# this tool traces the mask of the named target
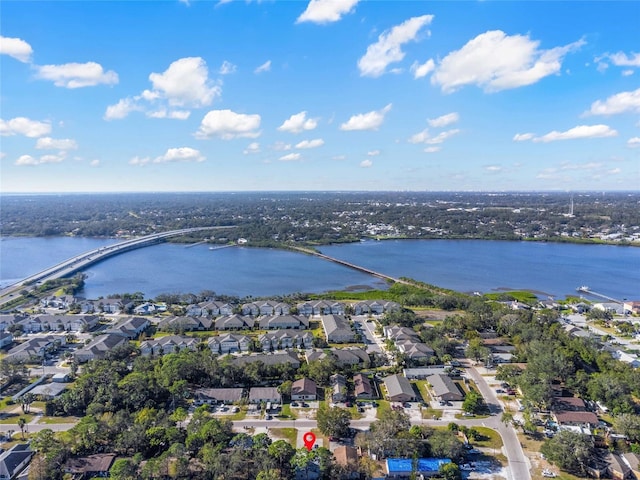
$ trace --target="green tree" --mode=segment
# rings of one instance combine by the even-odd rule
[[[20,417],[17,422],[17,424],[21,431],[22,438],[24,441],[25,437],[24,435],[27,423],[24,417]]]
[[[483,408],[484,404],[483,397],[478,392],[474,390],[470,390],[466,395],[462,405],[462,409],[466,412],[475,414],[480,412]]]
[[[317,425],[320,431],[325,435],[333,437],[343,437],[348,435],[351,417],[350,411],[337,407],[328,407],[325,403],[321,403],[316,414]]]
[[[561,431],[552,438],[545,441],[540,450],[545,455],[548,460],[556,465],[563,470],[573,474],[583,476],[587,474],[587,469],[590,459],[594,457],[595,451],[593,438],[582,434],[569,431]]]
[[[110,478],[114,480],[135,480],[139,478],[137,465],[130,459],[116,459],[109,471]]]
[[[461,472],[457,464],[453,463],[447,463],[441,465],[439,469],[439,473],[443,480],[461,480],[462,476]]]

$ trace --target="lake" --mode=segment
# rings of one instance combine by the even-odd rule
[[[612,246],[473,240],[395,240],[391,241],[369,241],[319,247],[322,253],[395,277],[403,276],[462,292],[490,292],[525,289],[533,291],[541,297],[551,296],[559,298],[574,294],[578,286],[587,285],[593,290],[616,298],[640,299],[640,248]],[[84,296],[92,298],[120,293],[140,291],[150,298],[162,293],[197,293],[208,289],[220,294],[241,296],[263,296],[304,292],[318,293],[332,290],[372,288],[385,288],[384,282],[369,275],[311,256],[282,250],[239,247],[210,250],[207,245],[188,246],[165,243],[132,251],[105,260],[86,269],[87,277]],[[18,238],[4,237],[0,243],[0,283],[5,285],[85,251],[114,243],[114,239],[58,238]]]

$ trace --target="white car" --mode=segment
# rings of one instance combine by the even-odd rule
[[[557,474],[550,470],[546,469],[542,472],[543,477],[549,478],[553,478],[557,477]]]

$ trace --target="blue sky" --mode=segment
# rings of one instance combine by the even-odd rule
[[[640,2],[512,2],[498,1],[460,2],[324,0],[300,1],[261,1],[25,2],[1,2],[0,79],[1,192],[208,191],[277,190],[637,190],[640,184]]]

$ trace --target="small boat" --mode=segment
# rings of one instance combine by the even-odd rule
[[[585,291],[585,292],[589,291],[589,287],[587,286],[581,286],[576,289],[578,291]]]

